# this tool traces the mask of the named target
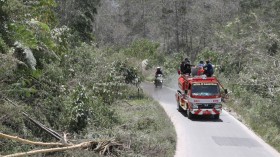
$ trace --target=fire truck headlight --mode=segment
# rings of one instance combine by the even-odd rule
[[[222,104],[215,104],[214,108],[217,109],[218,109],[222,108]]]
[[[198,105],[194,103],[192,105],[193,110],[194,109],[198,109]]]

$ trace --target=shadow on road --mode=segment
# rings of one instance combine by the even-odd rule
[[[190,119],[191,121],[200,122],[223,122],[223,120],[219,118],[220,119],[213,119],[215,118],[211,115],[199,115],[201,116],[193,115],[195,116],[191,119]],[[177,111],[180,113],[185,117],[188,118],[187,113],[188,112],[181,112]]]

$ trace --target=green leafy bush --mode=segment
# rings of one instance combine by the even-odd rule
[[[4,54],[8,52],[9,49],[7,45],[1,36],[1,33],[0,35],[0,53]]]
[[[128,56],[135,57],[139,59],[154,59],[158,57],[158,53],[157,50],[158,49],[160,45],[158,43],[152,42],[148,40],[142,39],[144,40],[137,40],[131,43],[131,46],[130,44],[129,48],[123,50],[126,55]]]

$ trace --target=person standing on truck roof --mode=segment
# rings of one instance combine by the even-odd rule
[[[197,70],[196,75],[198,75],[199,76],[204,74],[204,70],[203,67],[205,66],[204,61],[200,61],[196,68]]]
[[[204,70],[203,67],[199,66],[198,65],[197,75],[199,76],[204,74]]]
[[[190,60],[187,58],[185,58],[184,62],[183,60],[180,66],[180,70],[182,74],[187,75],[185,74],[190,75],[191,73],[191,66],[194,66],[190,64]]]
[[[207,77],[211,77],[213,75],[214,71],[213,66],[209,60],[208,61],[207,59],[206,64],[203,68],[205,70],[204,73]]]
[[[196,66],[199,67],[204,67],[205,66],[204,61],[200,61],[198,65]]]

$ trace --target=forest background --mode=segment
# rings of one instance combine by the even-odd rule
[[[231,97],[226,106],[237,112],[248,125],[266,141],[280,151],[280,114],[279,75],[277,71],[279,67],[279,18],[280,0],[238,0],[234,1],[226,0],[178,0],[174,1],[168,0],[86,0],[82,1],[74,0],[0,0],[0,106],[0,125],[1,131],[34,139],[44,140],[52,138],[44,134],[21,116],[21,112],[25,111],[38,120],[56,130],[71,132],[80,138],[100,136],[110,136],[124,139],[124,133],[113,133],[112,128],[121,125],[123,119],[119,117],[125,112],[116,110],[125,101],[138,104],[151,100],[142,95],[140,101],[137,87],[133,86],[136,80],[141,81],[150,77],[156,66],[162,66],[165,74],[172,77],[184,57],[189,57],[194,64],[201,60],[211,59],[212,63],[217,67],[215,74],[231,92]],[[148,132],[160,130],[155,118],[151,113],[149,116],[131,123],[131,128]],[[29,150],[33,148],[9,141],[0,141],[0,152],[9,153]],[[156,154],[165,153],[163,148],[169,148],[171,155],[175,145],[174,136],[169,134],[169,141],[163,141],[174,145],[156,146],[156,139],[148,146],[154,148]],[[132,149],[125,153],[145,154],[145,149],[139,147],[143,141],[138,140]],[[144,73],[141,62],[147,58],[149,63]],[[124,143],[133,140],[132,137],[123,141]],[[15,102],[16,106],[11,105],[10,101]],[[145,123],[147,128],[139,127]],[[159,133],[158,137],[165,135]]]

